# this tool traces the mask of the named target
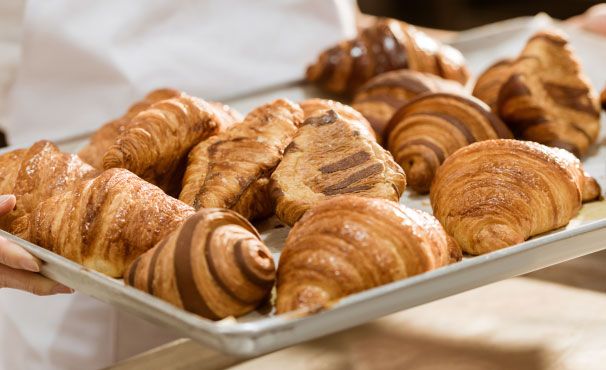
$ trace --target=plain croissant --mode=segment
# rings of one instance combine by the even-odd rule
[[[30,212],[41,202],[53,196],[69,190],[76,186],[83,180],[91,178],[97,175],[98,171],[82,161],[78,156],[61,152],[53,143],[46,141],[39,141],[27,149],[19,149],[0,155],[0,194],[14,194],[16,198],[16,205],[13,211],[0,218],[0,226],[9,232],[13,231],[11,225],[14,220]]]
[[[124,169],[112,169],[105,171],[96,178],[81,182],[78,186],[71,190],[57,195],[42,202],[35,207],[32,212],[14,221],[14,233],[22,238],[83,265],[113,277],[121,277],[125,269],[132,260],[152,247],[163,238],[178,227],[185,219],[194,213],[193,209],[182,202],[167,195],[160,189]]]
[[[469,74],[464,64],[464,59],[460,52],[449,46],[440,43],[409,24],[393,19],[380,19],[369,27],[362,30],[356,38],[342,42],[333,47],[322,52],[315,63],[308,67],[306,74],[307,80],[314,82],[330,92],[352,94],[359,87],[374,76],[392,70],[407,69],[434,74],[449,79],[464,83],[468,80]]]
[[[416,191],[422,193],[428,192],[435,172],[446,158],[460,148],[477,141],[501,138],[512,138],[512,134],[504,123],[482,102],[470,96],[465,97],[457,94],[441,93],[426,93],[415,98],[400,108],[394,115],[385,130],[385,142],[397,163],[401,166],[406,174],[408,185]]]
[[[583,201],[590,201],[600,196],[600,188],[596,181],[585,173],[579,160],[567,151],[542,145],[537,143],[512,140],[489,140],[472,144],[461,149],[449,157],[437,171],[430,192],[430,197],[434,215],[438,218],[448,233],[453,236],[465,252],[476,255],[485,253],[522,242],[532,236],[564,226],[577,214]]]
[[[183,182],[183,186],[179,199],[196,208],[231,208],[248,219],[260,218],[271,215],[273,209],[268,190],[269,177],[281,159],[285,148],[291,141],[303,119],[303,112],[299,106],[284,99],[280,99],[271,103],[260,106],[247,115],[243,122],[233,126],[228,130],[199,143],[189,154],[188,163]]]
[[[135,116],[104,155],[103,162],[105,169],[114,168],[125,168],[136,174],[145,180],[157,185],[168,193],[178,195],[189,151],[197,144],[203,140],[227,128],[240,119],[239,115],[226,106],[218,106],[200,99],[183,94],[178,97],[157,102]]]
[[[193,313],[215,320],[231,316],[239,316],[251,311],[269,296],[275,280],[275,267],[271,253],[261,240],[255,228],[241,216],[228,209],[201,209],[180,227],[164,239],[156,246],[135,260],[123,276],[126,283]]]
[[[152,91],[144,97],[144,99],[133,104],[124,115],[103,125],[90,138],[89,143],[78,152],[78,156],[87,163],[98,169],[103,169],[103,156],[133,117],[153,104],[159,101],[168,99],[179,96],[183,93],[177,90],[164,88]]]
[[[349,195],[344,195],[321,202],[305,214],[290,232],[281,255],[278,269],[276,306],[278,313],[304,308],[313,311],[348,295],[431,270],[461,259],[461,252],[454,240],[447,235],[438,221],[430,215],[387,200],[365,198]]]

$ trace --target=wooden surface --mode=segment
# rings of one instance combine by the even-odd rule
[[[386,317],[356,328],[235,365],[227,368],[231,370],[274,369],[313,370],[336,369],[427,369],[475,369],[586,370],[606,368],[606,252],[600,252],[520,277],[507,280]],[[204,348],[190,341],[184,341],[125,362],[115,369],[165,369],[217,369],[244,361],[227,357]]]

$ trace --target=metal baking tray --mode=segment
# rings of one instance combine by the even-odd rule
[[[238,319],[230,319],[214,322],[186,312],[152,296],[124,285],[122,281],[107,277],[5,232],[0,234],[20,245],[45,262],[42,268],[42,274],[100,300],[118,306],[150,321],[180,331],[183,335],[228,354],[248,357],[265,353],[355,326],[379,317],[511,277],[526,273],[600,250],[606,249],[606,201],[585,204],[579,215],[564,228],[532,239],[524,243],[481,256],[469,258],[449,266],[346,297],[327,309],[311,316],[304,316],[297,312],[277,316],[267,313],[255,312]],[[500,55],[514,55],[533,31],[551,21],[543,16],[527,19],[519,19],[463,33],[454,44],[463,50],[468,58],[471,69],[475,74]],[[278,97],[286,97],[297,100],[316,95],[316,91],[298,84],[292,84],[246,96],[224,100],[244,113],[259,104]],[[273,217],[257,226],[277,261],[288,230]],[[594,51],[606,53],[606,41],[574,31],[570,36],[581,59],[593,57],[605,60],[606,55],[596,56]],[[606,189],[606,148],[602,138],[601,145],[585,161],[586,168]],[[409,206],[431,212],[428,197],[412,195],[407,191],[401,202]],[[87,139],[80,137],[65,140],[59,143],[64,150],[76,151]],[[595,84],[601,86],[599,63],[589,64],[588,74]]]

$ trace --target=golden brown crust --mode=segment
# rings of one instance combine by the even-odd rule
[[[103,156],[110,146],[114,143],[116,139],[134,116],[156,102],[163,100],[172,98],[181,95],[180,91],[173,89],[164,88],[155,90],[146,95],[143,100],[139,101],[132,105],[124,115],[103,125],[92,135],[88,144],[78,152],[78,156],[87,163],[98,169],[103,169]]]
[[[478,78],[473,90],[472,95],[483,101],[490,107],[493,112],[497,112],[497,101],[499,92],[502,86],[508,79],[511,73],[511,65],[515,62],[511,59],[505,59],[498,61],[487,68]]]
[[[195,212],[192,208],[166,194],[155,186],[150,184],[125,169],[110,169],[93,179],[82,182],[72,190],[57,195],[37,205],[31,213],[16,220],[13,225],[15,234],[31,242],[83,265],[113,277],[122,276],[124,270],[132,260],[152,247],[163,238],[178,227],[185,219]]]
[[[448,233],[454,237],[464,251],[471,254],[482,254],[522,242],[532,236],[564,226],[579,212],[582,201],[594,199],[600,195],[599,185],[585,173],[579,160],[565,150],[545,146],[537,143],[513,140],[489,140],[475,143],[459,150],[448,158],[436,173],[431,189],[430,196],[433,211]]]
[[[303,118],[303,112],[299,106],[287,100],[279,99],[273,102],[259,107],[249,113],[243,122],[235,125],[228,130],[198,144],[189,155],[187,169],[184,178],[180,199],[196,208],[224,208],[237,209],[244,216],[249,219],[266,216],[272,212],[272,204],[268,201],[267,188],[268,178],[281,159],[285,148],[291,141]]]
[[[468,80],[469,74],[465,66],[463,57],[456,49],[442,44],[408,24],[394,19],[380,19],[371,26],[361,31],[356,38],[341,42],[335,46],[322,52],[315,63],[309,66],[306,73],[307,80],[315,83],[330,92],[351,94],[359,87],[374,76],[392,70],[407,69],[434,74],[449,79],[464,83]]]
[[[19,149],[0,156],[0,194],[14,194],[16,198],[16,205],[14,210],[8,214],[0,218],[0,227],[12,233],[11,223],[19,217],[32,211],[37,204],[55,195],[69,190],[77,186],[79,182],[96,176],[99,172],[87,164],[81,161],[79,157],[73,154],[62,153],[55,145],[47,141],[39,141],[27,149]]]
[[[426,93],[415,98],[400,108],[394,115],[385,131],[387,147],[406,174],[408,185],[421,194],[428,192],[435,172],[446,158],[460,148],[477,141],[500,138],[512,138],[512,134],[504,123],[482,102],[470,96],[466,97],[461,95],[445,93]]]
[[[203,100],[183,94],[179,97],[157,102],[135,116],[104,155],[103,161],[105,169],[114,168],[125,168],[136,174],[145,180],[157,185],[170,194],[179,194],[182,177],[185,170],[187,155],[194,146],[203,140],[227,128],[233,124],[235,115],[226,108],[220,108]]]
[[[447,235],[438,221],[430,215],[390,201],[346,195],[321,202],[309,211],[294,227],[289,234],[279,261],[276,305],[278,313],[304,308],[313,311],[348,295],[431,270],[461,259],[461,252],[452,238]]]
[[[465,89],[461,84],[455,81],[443,79],[435,75],[404,69],[383,73],[374,77],[357,90],[353,100],[352,107],[361,113],[371,124],[373,129],[379,135],[383,135],[385,127],[395,112],[409,100],[421,94],[431,92],[445,92],[465,94]]]
[[[351,122],[356,124],[361,134],[367,136],[369,139],[376,140],[380,139],[368,121],[359,111],[348,105],[333,100],[327,99],[313,98],[302,101],[300,105],[303,110],[304,115],[304,119],[319,115],[329,110],[333,110],[338,114]]]
[[[263,243],[254,227],[238,214],[228,209],[202,209],[192,216],[180,227],[148,251],[132,262],[124,276],[125,283],[169,302],[178,307],[210,319],[216,320],[231,316],[240,316],[253,310],[270,294],[275,278],[275,267],[271,252]]]
[[[394,161],[390,154],[378,145],[370,134],[365,134],[366,129],[364,124],[340,115],[335,110],[330,110],[307,118],[286,150],[283,158],[271,177],[271,195],[276,205],[275,214],[286,224],[293,225],[308,209],[321,200],[341,194],[355,194],[367,197],[380,198],[397,201],[404,190],[406,182],[404,172]]]
[[[511,74],[500,90],[497,103],[499,115],[510,126],[517,137],[568,150],[579,157],[587,153],[588,148],[597,138],[599,131],[599,103],[589,82],[582,72],[578,62],[564,37],[552,32],[541,32],[531,38],[517,60],[511,67]]]
[[[600,95],[600,97],[601,105],[603,110],[606,110],[606,88],[605,86]]]

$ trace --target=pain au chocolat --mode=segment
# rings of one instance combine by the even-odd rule
[[[290,145],[286,149],[282,160],[272,175],[270,184],[271,194],[276,206],[275,214],[286,224],[293,225],[308,209],[321,200],[343,194],[354,194],[367,197],[398,201],[405,187],[406,182],[404,172],[394,161],[391,155],[377,143],[365,124],[347,115],[341,115],[332,108],[307,118],[299,129]]]
[[[514,60],[508,59],[503,59],[489,66],[478,78],[473,90],[472,95],[483,101],[490,107],[493,112],[497,113],[497,103],[499,92],[502,86],[507,80],[511,73],[511,66]]]
[[[557,33],[545,31],[537,34],[529,40],[519,57],[511,66],[510,75],[499,91],[497,106],[499,115],[509,126],[517,137],[568,150],[577,156],[585,155],[590,145],[596,141],[599,131],[599,104],[596,94],[584,74],[565,37]]]
[[[465,94],[465,89],[461,84],[455,81],[443,79],[435,75],[404,69],[384,73],[374,77],[357,90],[353,100],[352,107],[361,113],[371,124],[377,135],[383,135],[385,127],[397,109],[411,99],[421,94],[432,92],[447,92]]]
[[[315,311],[345,296],[428,271],[462,259],[461,252],[455,241],[447,235],[441,225],[433,216],[384,199],[372,199],[349,195],[343,195],[323,201],[308,211],[290,232],[281,255],[278,269],[276,309],[278,313],[301,309]]]
[[[446,93],[428,93],[419,96],[408,102],[395,113],[385,131],[384,142],[398,164],[403,168],[406,175],[408,185],[420,194],[428,192],[432,180],[437,169],[444,161],[450,155],[460,148],[477,141],[501,138],[512,138],[512,134],[504,123],[482,102],[472,97]]]
[[[243,122],[236,124],[229,129],[198,144],[189,154],[188,163],[183,182],[183,187],[179,199],[196,208],[228,208],[234,210],[248,219],[267,217],[274,211],[268,192],[269,177],[280,161],[286,147],[291,141],[303,119],[303,112],[299,106],[284,99],[279,99],[255,109],[247,115]]]
[[[372,25],[362,30],[356,38],[344,41],[322,52],[315,63],[308,67],[306,74],[308,80],[331,92],[341,94],[352,94],[362,85],[372,77],[390,70],[407,69],[434,74],[444,78],[454,80],[464,84],[468,80],[469,76],[464,59],[460,52],[450,46],[444,45],[408,24],[394,19],[379,19]]]
[[[472,255],[482,254],[522,242],[532,236],[556,229],[565,225],[577,214],[583,201],[589,201],[600,197],[600,188],[596,181],[585,172],[579,160],[566,150],[548,147],[534,142],[511,140],[488,140],[475,143],[460,149],[448,158],[436,173],[430,192],[430,199],[434,214],[449,234],[453,236],[464,251]]]

